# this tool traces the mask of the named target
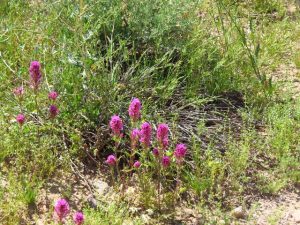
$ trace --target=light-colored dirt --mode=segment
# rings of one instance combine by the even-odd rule
[[[282,193],[276,197],[272,198],[264,199],[260,199],[257,203],[252,205],[250,216],[251,218],[248,224],[267,225],[295,225],[300,224],[300,191],[294,192],[286,192]]]

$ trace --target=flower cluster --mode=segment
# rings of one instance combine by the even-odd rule
[[[51,91],[48,95],[48,98],[51,100],[55,101],[57,99],[58,95],[59,94],[55,91]]]
[[[141,145],[145,148],[149,148],[151,143],[151,137],[152,129],[150,123],[146,122],[145,122],[141,125],[140,134],[140,141]]]
[[[141,103],[139,99],[138,98],[134,98],[131,102],[129,106],[128,112],[130,117],[134,122],[138,120],[140,118],[141,114]]]
[[[182,144],[177,144],[175,150],[174,155],[176,159],[179,162],[177,163],[181,163],[185,156],[187,152],[187,148],[186,145],[181,143]]]
[[[170,164],[170,157],[166,156],[163,156],[161,161],[162,161],[163,168],[164,167],[168,167]]]
[[[16,118],[16,120],[21,127],[25,122],[25,118],[26,119],[24,115],[22,114],[18,114]]]
[[[31,85],[34,89],[35,90],[37,90],[41,81],[42,78],[41,67],[40,63],[37,61],[32,61],[30,65],[29,71],[30,75],[30,79]]]
[[[57,106],[54,105],[50,105],[49,110],[50,118],[54,118],[58,115],[59,111],[57,107]]]
[[[159,157],[159,152],[158,148],[154,148],[152,151],[152,152],[155,157]]]
[[[55,203],[54,207],[54,211],[55,215],[56,216],[58,221],[61,222],[64,220],[69,213],[70,212],[70,208],[68,202],[64,199],[60,199]]]
[[[121,137],[122,135],[121,136],[121,132],[123,129],[123,124],[122,119],[117,115],[113,115],[111,119],[109,125],[110,123],[110,129],[111,127],[114,136],[117,137]]]
[[[107,158],[106,163],[111,166],[112,166],[116,165],[117,159],[114,155],[109,155]]]
[[[168,149],[169,145],[169,134],[170,130],[168,125],[164,123],[158,124],[156,132],[156,141],[151,142],[152,138],[152,125],[148,122],[144,122],[140,124],[140,129],[133,127],[130,132],[130,138],[131,148],[134,155],[140,144],[141,148],[145,150],[149,149],[153,144],[157,144],[155,145],[152,151],[153,156],[158,159],[158,160],[164,168],[168,168],[173,160],[169,155],[173,155],[176,160],[175,160],[178,164],[182,164],[186,155],[187,151],[187,146],[181,143],[177,144],[173,154],[167,154]],[[129,105],[128,113],[132,121],[134,121],[133,125],[137,125],[141,116],[141,101],[137,98],[133,98]],[[109,124],[114,137],[122,138],[123,124],[123,120],[117,115],[112,116]],[[117,166],[117,159],[116,155],[109,155],[106,161],[107,164],[111,166]],[[131,160],[132,164],[130,165],[137,169],[141,166],[141,162]]]
[[[143,189],[147,188],[141,176],[145,172],[151,172],[151,174],[155,174],[157,185],[157,202],[159,210],[161,206],[161,198],[165,198],[162,194],[162,187],[168,182],[166,178],[167,174],[169,174],[172,162],[176,162],[177,170],[176,188],[174,190],[175,196],[179,196],[180,184],[180,170],[182,167],[187,151],[186,145],[182,143],[178,143],[172,153],[169,149],[171,145],[169,141],[170,130],[168,125],[165,123],[161,123],[157,125],[156,134],[156,138],[152,138],[152,132],[153,126],[148,122],[141,119],[141,101],[137,98],[133,98],[129,105],[128,113],[131,121],[131,126],[129,127],[130,149],[127,153],[118,148],[127,143],[123,138],[127,136],[123,133],[123,121],[119,115],[112,116],[109,124],[112,132],[113,139],[116,143],[113,149],[114,153],[108,156],[105,162],[110,166],[113,185],[115,185],[114,179],[115,175],[114,170],[117,169],[117,180],[121,182],[123,181],[121,173],[131,173],[136,170],[138,179],[141,183],[141,188]],[[118,164],[121,158],[123,163],[127,161],[129,166],[120,171]],[[151,153],[150,149],[152,149],[152,155]],[[124,187],[125,184],[121,186]]]
[[[135,164],[134,162],[133,167],[138,168],[142,165],[141,164],[139,161],[135,161]]]
[[[64,223],[67,217],[70,212],[70,207],[68,202],[64,199],[59,199],[55,202],[54,207],[54,218],[60,223]],[[76,212],[73,216],[73,220],[74,224],[79,225],[83,225],[84,221],[84,216],[82,212]]]
[[[30,76],[30,85],[34,90],[35,96],[37,99],[37,93],[39,88],[41,84],[42,79],[41,64],[37,61],[32,61],[30,64],[29,70]],[[52,102],[52,103],[49,107],[48,111],[49,115],[49,118],[52,119],[56,118],[59,113],[59,109],[58,108],[54,103],[58,96],[58,93],[55,91],[50,91],[48,95],[49,100],[53,101]],[[25,92],[24,86],[23,85],[13,89],[13,91],[12,91],[16,98],[22,102]],[[25,115],[21,113],[20,114],[16,116],[16,121],[21,127],[25,122]]]
[[[166,149],[168,146],[169,141],[168,139],[169,129],[168,125],[163,123],[164,124],[160,124],[158,125],[157,134],[157,139],[158,143],[162,149]]]
[[[82,212],[76,212],[73,217],[73,220],[76,225],[82,225],[84,222],[84,216]]]

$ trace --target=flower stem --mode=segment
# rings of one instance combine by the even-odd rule
[[[177,170],[176,181],[176,185],[174,195],[175,193],[174,200],[174,204],[175,206],[178,197],[180,197],[180,173],[181,169],[180,166],[181,168],[180,164],[177,164],[176,168]]]
[[[37,118],[37,133],[38,139],[40,142],[40,130],[38,122],[39,122],[39,118],[40,112],[38,102],[38,93],[36,89],[34,89],[35,106],[36,108],[37,116],[36,120]]]
[[[158,161],[158,177],[157,190],[157,194],[158,208],[160,212],[161,210],[161,195],[160,197],[161,193],[161,168],[160,161]]]
[[[115,184],[114,175],[114,168],[112,165],[110,169],[112,181],[113,188],[115,188]]]

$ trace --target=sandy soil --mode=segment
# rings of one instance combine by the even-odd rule
[[[246,224],[269,225],[293,225],[300,224],[300,191],[298,190],[294,192],[286,192],[282,193],[276,197],[272,198],[264,199],[260,199],[257,203],[252,205],[253,214],[249,216],[252,216],[251,223]]]

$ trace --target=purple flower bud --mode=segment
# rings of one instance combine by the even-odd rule
[[[152,152],[155,157],[159,157],[159,152],[158,148],[154,148]]]
[[[50,119],[51,117],[52,119],[56,117],[58,115],[59,111],[57,107],[58,106],[53,105],[52,104],[49,108]]]
[[[141,125],[140,134],[140,141],[144,148],[148,148],[150,146],[151,140],[151,134],[152,130],[151,125],[147,122],[146,122]]]
[[[23,86],[19,86],[21,87],[17,87],[14,89],[13,90],[14,95],[19,98],[23,97],[24,93],[24,89]]]
[[[123,124],[122,119],[117,115],[113,115],[111,119],[109,125],[110,123],[110,128],[111,128],[114,135],[118,137],[122,136],[121,135],[121,131],[123,130]]]
[[[167,124],[159,124],[157,130],[157,139],[162,148],[165,149],[167,148],[169,140],[168,142],[168,139],[169,129]]]
[[[187,151],[187,148],[185,144],[179,143],[181,144],[177,144],[174,152],[174,155],[178,162],[181,163],[181,162],[185,156]]]
[[[73,220],[76,225],[82,225],[84,222],[84,216],[82,212],[76,212],[73,217]]]
[[[115,165],[117,160],[115,156],[113,155],[109,155],[107,158],[106,163],[111,166],[114,166]]]
[[[140,131],[137,129],[133,129],[131,132],[130,136],[131,142],[131,148],[134,149],[135,149],[137,144],[139,140],[139,135]]]
[[[139,168],[141,165],[142,164],[138,161],[134,161],[136,162],[132,165],[136,168]]]
[[[129,111],[129,115],[133,121],[137,121],[140,118],[141,114],[140,109],[141,111],[141,103],[139,99],[138,98],[134,98],[131,102],[129,106],[128,113]]]
[[[39,62],[37,61],[32,61],[30,65],[29,72],[30,72],[31,84],[34,89],[38,89],[38,87],[41,81],[42,75],[40,69],[41,71],[41,66]]]
[[[59,222],[62,222],[65,217],[67,216],[70,211],[70,208],[68,202],[64,199],[61,199],[57,200],[57,201],[54,206],[55,213],[58,218]]]
[[[51,100],[55,101],[58,96],[58,93],[54,91],[52,91],[48,94],[48,98]]]
[[[24,124],[26,119],[24,115],[23,114],[19,114],[16,116],[16,120],[19,124],[21,126]]]
[[[167,156],[163,156],[162,159],[162,164],[164,168],[165,166],[165,168],[169,166],[170,164],[170,158]]]

